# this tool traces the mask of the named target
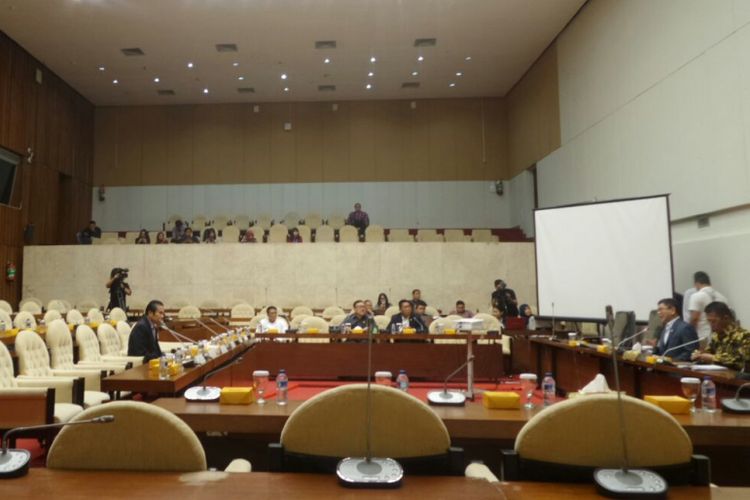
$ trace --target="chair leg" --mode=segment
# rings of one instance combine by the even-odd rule
[[[463,476],[466,466],[464,449],[460,447],[450,447],[448,453],[450,463],[449,464],[450,475]]]
[[[283,472],[284,468],[283,465],[283,461],[284,449],[282,443],[271,443],[268,445],[269,457],[269,468],[270,472]]]
[[[519,454],[514,450],[501,450],[501,481],[516,481],[520,480],[520,473]]]

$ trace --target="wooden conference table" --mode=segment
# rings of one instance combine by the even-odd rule
[[[350,489],[341,486],[333,475],[253,472],[232,474],[221,472],[172,473],[117,472],[105,471],[68,471],[34,468],[26,476],[2,481],[3,497],[18,499],[54,498],[58,500],[121,498],[180,498],[203,499],[248,497],[253,498],[336,499],[343,500],[413,498],[445,499],[468,498],[473,500],[494,499],[525,499],[574,498],[578,500],[601,498],[596,492],[593,484],[521,483],[490,483],[482,479],[442,476],[408,476],[399,488],[390,490]],[[685,486],[669,488],[669,499],[732,499],[747,498],[750,494],[750,488],[698,487]]]

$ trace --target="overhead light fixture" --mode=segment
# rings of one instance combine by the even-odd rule
[[[372,63],[375,63],[377,61],[376,57],[372,56],[370,59],[371,64]]]
[[[472,57],[470,56],[466,56],[465,59],[465,61],[471,61],[472,59]]]
[[[372,84],[368,83],[369,84],[366,84],[365,88],[368,90],[372,89]]]
[[[115,86],[116,85],[119,83],[119,80],[117,79],[113,79],[112,82]]]
[[[413,71],[411,74],[411,76],[415,76],[414,77],[418,76],[418,72],[417,71]]]
[[[238,76],[238,80],[242,81],[244,80],[244,76]]]
[[[289,92],[290,88],[289,90],[289,87],[284,87],[284,92]]]
[[[100,66],[99,65],[98,70],[103,72],[104,70],[105,72],[105,68],[104,66]]]
[[[208,88],[204,88],[202,92],[203,94],[207,94],[209,93],[209,89]]]
[[[218,52],[237,52],[238,48],[236,44],[232,43],[223,43],[219,44],[216,44],[215,47]]]
[[[158,83],[160,82],[160,78],[158,77],[156,77],[153,79],[154,83]]]
[[[194,67],[194,63],[192,62],[188,62],[187,65],[188,68],[192,69]]]
[[[450,84],[449,82],[449,87],[451,87],[451,88],[456,86],[457,85],[453,82],[451,82]]]
[[[239,62],[233,62],[233,66],[236,67],[240,66],[239,65]]]
[[[286,80],[288,77],[286,73],[282,73],[280,77],[282,80]]]
[[[323,62],[325,63],[323,64],[329,64],[331,62],[330,58],[325,58]]]
[[[368,77],[372,77],[374,76],[374,72],[370,71],[369,73],[368,71]]]
[[[421,56],[418,56],[417,60],[418,62],[422,62],[424,59],[424,57],[420,55]]]
[[[456,76],[459,77],[463,76],[463,73],[461,72],[456,72]]]

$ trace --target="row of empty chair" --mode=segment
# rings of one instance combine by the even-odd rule
[[[332,215],[326,218],[317,213],[309,213],[302,216],[295,212],[289,212],[283,218],[275,219],[269,214],[261,214],[256,219],[244,214],[231,217],[222,214],[210,217],[200,214],[190,218],[175,214],[171,215],[164,225],[168,230],[179,220],[192,227],[199,228],[209,227],[222,228],[229,225],[237,226],[244,229],[251,226],[267,230],[275,224],[284,224],[292,226],[303,224],[315,229],[326,225],[338,230],[346,224],[346,218],[340,215]]]

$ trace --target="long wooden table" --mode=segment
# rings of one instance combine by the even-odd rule
[[[468,498],[473,500],[496,499],[527,499],[574,498],[578,500],[600,498],[593,484],[521,483],[491,483],[481,479],[441,476],[407,476],[399,488],[390,490],[350,489],[341,486],[333,475],[253,472],[236,474],[220,472],[171,473],[68,471],[41,469],[32,469],[25,477],[3,481],[1,489],[4,497],[18,499],[54,498],[60,500],[123,498],[180,498],[203,499],[248,497],[252,498],[337,499],[343,500],[413,498],[445,499]],[[732,499],[747,498],[750,494],[750,488],[698,487],[685,486],[669,488],[669,499]]]

